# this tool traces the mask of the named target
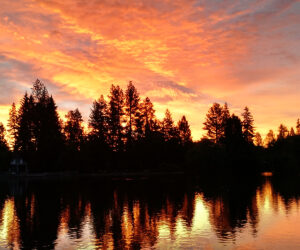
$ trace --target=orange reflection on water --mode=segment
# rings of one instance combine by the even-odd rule
[[[18,218],[16,214],[15,207],[15,203],[13,198],[10,198],[5,201],[1,214],[0,227],[0,241],[1,245],[5,244],[6,246],[10,248],[19,249],[20,237],[20,228]]]
[[[56,199],[52,199],[53,209],[48,209],[49,202],[42,206],[45,196],[34,193],[4,199],[0,207],[0,247],[22,248],[22,244],[27,244],[33,248],[32,242],[43,241],[44,236],[37,233],[44,224],[45,228],[53,225],[53,235],[45,246],[51,246],[48,242],[53,242],[56,249],[131,249],[135,248],[140,249],[176,249],[194,248],[207,249],[240,248],[259,249],[263,248],[272,249],[276,247],[295,249],[300,243],[299,234],[300,230],[299,193],[286,190],[291,187],[287,181],[279,183],[272,177],[266,177],[264,182],[259,182],[251,186],[241,184],[229,185],[216,190],[213,185],[204,186],[199,189],[175,190],[169,189],[162,195],[149,196],[136,193],[130,189],[124,191],[116,188],[104,193],[100,197],[89,192],[72,195],[68,193]],[[40,213],[43,209],[47,213]],[[48,215],[50,220],[45,219]]]

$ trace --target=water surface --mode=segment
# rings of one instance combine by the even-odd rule
[[[236,181],[212,180],[188,177],[170,178],[161,178],[137,180],[132,179],[120,180],[114,180],[94,178],[84,179],[35,180],[13,179],[0,181],[0,248],[28,249],[148,249],[300,249],[300,187],[297,180],[290,180],[271,177],[263,177],[259,179],[246,181],[241,178]]]

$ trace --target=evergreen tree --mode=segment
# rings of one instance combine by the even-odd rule
[[[190,127],[188,121],[187,121],[185,116],[182,116],[178,123],[178,128],[180,140],[182,145],[186,145],[192,142],[191,133]]]
[[[226,122],[224,134],[224,142],[232,148],[234,148],[242,145],[244,141],[242,130],[242,123],[239,117],[233,114],[226,120]]]
[[[230,113],[227,102],[225,102],[222,113],[223,119],[223,123],[225,124],[228,118],[229,119],[230,117]]]
[[[169,141],[173,139],[176,139],[178,135],[177,130],[177,129],[174,125],[174,120],[173,122],[172,116],[169,110],[167,109],[166,108],[165,116],[162,122],[162,132],[164,136],[165,140],[165,141]]]
[[[33,110],[34,104],[32,96],[28,97],[27,91],[21,101],[19,110],[18,111],[18,122],[17,129],[18,127],[17,134],[15,144],[15,148],[16,150],[21,152],[26,155],[30,152],[36,151],[36,149],[34,145],[33,122]]]
[[[31,96],[32,94],[35,103],[38,103],[46,101],[49,96],[48,92],[44,84],[38,79],[36,79],[36,80],[33,84],[32,92]]]
[[[80,151],[84,138],[84,133],[82,123],[83,121],[82,116],[78,109],[73,110],[75,111],[70,110],[66,116],[67,120],[65,124],[64,130],[66,138],[66,141],[67,145],[71,150]]]
[[[254,130],[254,125],[253,127],[254,120],[252,115],[247,106],[244,108],[244,112],[242,114],[243,119],[242,123],[243,129],[243,134],[245,138],[248,143],[253,144]]]
[[[107,104],[103,96],[102,94],[98,101],[95,100],[92,107],[91,112],[89,119],[89,128],[91,129],[90,134],[91,137],[96,140],[103,143],[107,141],[108,139],[108,125],[109,119],[108,115]]]
[[[220,142],[220,140],[224,135],[224,116],[223,109],[219,103],[214,103],[210,108],[206,116],[206,120],[204,123],[204,130],[207,130],[207,137],[212,140],[216,143]]]
[[[109,131],[110,145],[114,151],[121,151],[123,147],[124,127],[123,128],[124,116],[124,95],[122,89],[118,86],[116,86],[112,85],[110,90],[108,111],[109,117]]]
[[[268,147],[274,145],[274,144],[276,141],[275,136],[273,130],[269,130],[268,134],[266,136],[265,141],[265,145]]]
[[[9,112],[8,129],[10,139],[10,143],[13,150],[15,150],[16,146],[16,142],[18,131],[18,116],[15,103],[13,103]]]
[[[297,119],[296,127],[296,131],[297,135],[300,135],[300,119]]]
[[[58,161],[62,151],[63,143],[62,129],[60,125],[59,116],[57,111],[57,107],[54,100],[52,96],[50,96],[44,84],[38,79],[37,79],[33,86],[32,91],[31,97],[34,103],[32,110],[33,116],[33,134],[34,144],[37,152],[36,157],[36,167],[35,165],[37,171],[54,171],[58,170]]]
[[[287,127],[282,124],[281,123],[278,129],[278,134],[277,139],[283,139],[287,137],[289,132],[287,128]]]
[[[21,102],[21,105],[18,114],[17,134],[15,144],[15,149],[21,152],[27,159],[30,155],[31,165],[31,170],[37,171],[52,170],[58,166],[57,162],[63,143],[59,118],[56,105],[52,96],[49,96],[47,89],[41,81],[37,79],[33,86],[31,95],[29,97],[27,92]]]
[[[45,114],[42,119],[43,129],[43,147],[45,151],[51,150],[52,151],[60,150],[62,146],[63,143],[62,126],[57,110],[57,107],[55,102],[52,96],[48,97],[45,103]]]
[[[137,131],[136,132],[138,125],[137,127],[138,124],[140,128],[140,122],[139,124],[140,118],[140,107],[139,102],[140,100],[139,95],[135,87],[132,83],[130,80],[125,93],[125,114],[127,118],[126,132],[127,136],[128,143],[131,143],[132,140]]]
[[[295,136],[295,133],[293,127],[291,127],[289,134],[289,136]]]
[[[152,131],[155,130],[155,111],[152,103],[148,97],[146,97],[143,101],[141,105],[141,114],[142,112],[141,118],[143,119],[143,123],[144,133],[146,136]]]
[[[263,141],[261,136],[259,132],[256,132],[254,138],[254,144],[257,146],[263,146]]]
[[[6,133],[4,125],[0,122],[0,171],[6,171],[8,170],[9,162],[9,150],[6,139],[5,137]]]
[[[4,126],[0,121],[0,152],[7,151],[8,151],[8,147],[7,142],[5,137],[6,131]]]

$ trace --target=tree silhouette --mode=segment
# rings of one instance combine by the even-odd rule
[[[263,141],[260,133],[258,132],[256,132],[254,138],[254,144],[257,146],[263,146]]]
[[[295,136],[295,132],[293,127],[291,127],[289,134],[289,136]]]
[[[34,104],[32,96],[28,97],[27,91],[21,101],[20,107],[18,111],[18,128],[17,135],[15,143],[15,148],[19,151],[26,155],[28,153],[36,150],[34,146],[33,123],[33,112],[32,112]]]
[[[232,114],[230,118],[227,119],[226,123],[224,136],[224,140],[227,145],[234,146],[239,146],[244,142],[242,130],[242,123],[239,117],[233,114]]]
[[[224,134],[224,116],[223,109],[219,103],[214,103],[210,108],[206,116],[206,120],[204,123],[204,130],[207,130],[207,137],[212,140],[216,143],[220,142],[220,140]]]
[[[243,134],[245,138],[248,143],[253,144],[254,130],[254,125],[253,127],[254,120],[252,115],[247,106],[244,108],[244,112],[242,114],[243,119],[242,123],[243,129]]]
[[[49,96],[48,92],[44,84],[38,79],[37,78],[33,85],[32,91],[32,95],[34,100],[36,103],[46,101],[46,100]]]
[[[75,111],[70,110],[66,116],[67,120],[64,127],[64,130],[66,138],[67,145],[72,149],[76,151],[80,151],[84,138],[84,133],[82,123],[83,121],[82,116],[78,109],[73,110]]]
[[[297,135],[300,135],[300,119],[297,119],[296,125],[296,129]]]
[[[227,102],[224,103],[226,104],[224,104],[222,113],[223,119],[223,123],[225,124],[228,118],[229,119],[230,117],[230,113]]]
[[[7,142],[5,137],[6,133],[4,125],[0,122],[0,170],[6,170],[8,169],[9,155],[9,150]]]
[[[15,149],[23,154],[24,158],[30,158],[34,171],[41,171],[57,167],[56,161],[61,151],[62,143],[61,127],[57,111],[57,107],[52,96],[49,96],[47,89],[41,81],[37,79],[34,84],[32,89],[32,93],[29,97],[26,92],[21,102],[21,103],[18,113],[17,134],[15,142]]]
[[[8,147],[7,142],[5,138],[6,131],[4,126],[0,121],[0,151],[8,150]]]
[[[140,119],[140,107],[139,102],[140,100],[139,95],[135,87],[130,80],[125,93],[125,114],[127,118],[126,132],[127,136],[127,143],[131,144],[133,137],[138,137],[136,136],[137,128],[141,128],[141,124],[139,123]]]
[[[165,140],[165,141],[169,141],[173,139],[177,138],[178,134],[178,132],[175,126],[174,127],[174,122],[172,118],[172,116],[169,110],[167,109],[165,112],[165,116],[162,122],[162,132],[164,136]]]
[[[109,101],[108,113],[109,115],[109,132],[110,144],[111,148],[115,151],[121,151],[123,147],[124,129],[125,128],[121,125],[124,121],[124,95],[122,89],[118,86],[116,86],[112,85],[110,90]]]
[[[287,137],[289,132],[286,126],[282,124],[281,123],[278,129],[278,134],[277,139],[280,140],[278,139],[283,139]]]
[[[183,117],[178,121],[177,129],[178,128],[180,140],[181,144],[185,146],[186,145],[191,143],[192,142],[191,133],[190,127],[188,121],[187,121],[185,116],[181,116]]]
[[[143,120],[144,133],[146,137],[151,131],[155,130],[155,111],[153,107],[153,105],[151,101],[148,97],[146,97],[141,104],[141,113],[142,113],[141,117]]]
[[[152,103],[148,97],[141,101],[137,90],[130,81],[125,92],[118,86],[112,85],[107,100],[101,95],[99,99],[93,102],[88,123],[90,131],[88,136],[84,136],[83,119],[78,109],[72,110],[66,115],[67,121],[64,123],[60,120],[55,102],[43,83],[38,79],[34,82],[31,94],[25,93],[20,102],[20,108],[16,110],[16,106],[13,102],[9,113],[8,128],[11,149],[21,155],[29,164],[31,171],[41,171],[58,170],[69,163],[85,162],[85,171],[113,170],[123,165],[126,170],[135,170],[143,167],[162,169],[175,168],[180,169],[186,162],[190,155],[192,159],[188,162],[194,162],[194,166],[201,165],[220,165],[229,166],[244,161],[253,163],[256,158],[261,160],[262,165],[275,165],[276,155],[286,156],[289,162],[297,162],[296,157],[297,150],[292,149],[298,145],[299,137],[294,134],[300,134],[300,122],[298,118],[295,132],[293,126],[289,132],[287,127],[281,124],[278,131],[278,140],[275,139],[274,133],[271,129],[265,139],[266,150],[258,147],[252,147],[253,141],[256,146],[262,146],[262,139],[259,133],[254,133],[253,117],[247,106],[243,110],[241,123],[240,118],[230,113],[227,103],[222,106],[215,102],[209,109],[204,124],[207,135],[204,139],[197,143],[192,142],[190,126],[184,115],[175,126],[170,110],[166,110],[165,117],[160,121],[155,116],[155,111]],[[228,159],[236,159],[234,163]],[[67,168],[71,170],[72,166]]]
[[[102,94],[99,100],[94,100],[93,104],[89,118],[89,127],[91,130],[89,135],[94,139],[92,140],[97,140],[102,143],[107,142],[108,131],[109,129],[108,127],[109,119],[107,107],[107,104]]]
[[[276,141],[275,136],[273,130],[269,130],[268,134],[266,136],[265,141],[265,145],[269,147],[273,145],[274,145],[274,144]]]
[[[13,102],[11,108],[9,112],[8,127],[8,133],[9,131],[11,145],[14,151],[16,148],[16,141],[18,133],[18,116],[16,106]]]

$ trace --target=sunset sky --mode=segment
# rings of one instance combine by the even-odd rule
[[[108,0],[0,0],[0,121],[6,123],[11,102],[18,102],[26,90],[29,91],[36,78],[41,79],[55,99],[61,114],[77,107],[83,114],[86,121],[93,100],[108,93],[111,84],[118,84],[125,88],[129,80],[133,81],[142,97],[147,96],[154,102],[158,118],[162,117],[166,108],[170,109],[176,122],[184,113],[190,122],[194,139],[199,139],[203,133],[203,122],[209,106],[214,102],[223,103],[227,101],[232,112],[239,116],[244,106],[248,105],[253,113],[257,130],[265,135],[268,129],[277,130],[278,124],[283,123],[289,127],[294,126],[300,114],[300,0],[252,0],[230,1],[211,0],[207,1],[177,0],[142,1]]]

